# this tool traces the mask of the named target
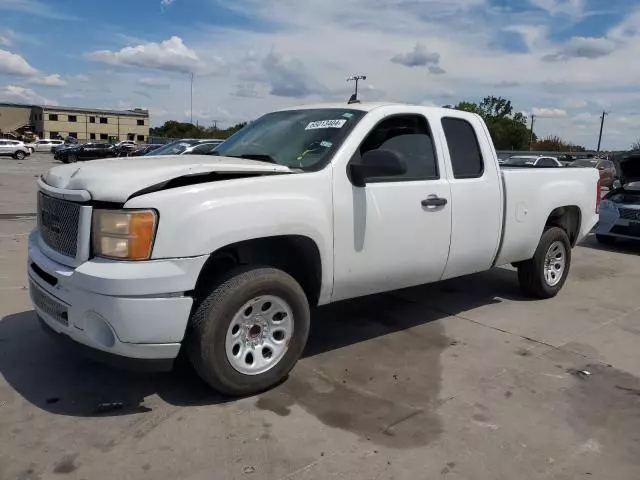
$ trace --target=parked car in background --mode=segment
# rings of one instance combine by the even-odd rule
[[[117,153],[114,145],[106,143],[89,143],[85,144],[76,145],[56,151],[53,158],[60,160],[64,163],[73,163],[80,161],[90,160],[104,158],[116,157]]]
[[[563,165],[557,158],[548,156],[524,155],[515,155],[517,156],[512,156],[503,161],[501,164],[505,166],[521,166],[544,167],[563,167]]]
[[[7,139],[0,139],[0,155],[5,156],[10,156],[16,159],[21,160],[30,155],[31,153],[30,149],[26,147],[24,143],[20,141]]]
[[[164,146],[164,144],[150,144],[143,146],[136,149],[128,154],[128,156],[141,156],[146,155],[146,154]]]
[[[589,167],[598,169],[600,177],[600,185],[612,191],[614,182],[617,176],[615,165],[612,161],[598,158],[591,158],[587,159],[577,159],[568,166],[577,167]]]
[[[618,162],[619,180],[620,186],[605,195],[601,202],[599,220],[596,232],[596,237],[599,242],[609,244],[614,242],[619,238],[640,240],[640,152],[628,152]]]
[[[175,141],[165,145],[164,146],[145,155],[146,156],[173,155],[182,155],[190,147],[196,146],[200,144],[213,143],[221,144],[224,140],[214,139],[183,139],[181,140]]]
[[[62,145],[64,142],[60,140],[46,139],[42,139],[34,142],[28,145],[29,147],[33,147],[34,152],[50,152],[53,146]]]
[[[136,142],[132,140],[126,140],[118,142],[114,146],[114,147],[118,156],[128,156],[132,152],[138,148],[138,146]]]
[[[216,141],[206,142],[200,143],[189,147],[180,155],[211,155],[215,150],[222,142],[217,140]]]

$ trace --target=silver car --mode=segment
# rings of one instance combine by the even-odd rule
[[[596,232],[596,237],[599,242],[609,244],[614,242],[618,238],[623,238],[635,240],[640,240],[640,152],[633,152],[623,156],[618,163],[619,181],[619,186],[605,195],[601,202],[599,220]]]
[[[14,140],[4,139],[0,139],[0,155],[5,156],[11,156],[16,159],[21,160],[23,159],[31,153],[29,149],[25,146],[23,142]]]

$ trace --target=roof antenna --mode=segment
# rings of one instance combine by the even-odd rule
[[[347,82],[351,81],[355,81],[355,90],[354,95],[353,93],[348,101],[348,104],[356,103],[360,103],[360,102],[357,97],[358,93],[358,84],[359,80],[366,80],[367,77],[364,75],[352,75],[346,78]]]

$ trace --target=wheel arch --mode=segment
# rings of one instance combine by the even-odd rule
[[[569,238],[571,246],[574,247],[578,238],[582,222],[582,214],[580,208],[574,205],[568,205],[555,208],[549,214],[545,223],[545,229],[549,227],[558,227],[564,230],[567,234]]]
[[[268,237],[256,238],[233,243],[220,248],[212,253],[202,268],[198,277],[195,289],[195,297],[199,298],[208,291],[213,284],[226,273],[240,265],[261,265],[281,269],[296,279],[303,289],[311,306],[318,305],[320,299],[322,286],[322,261],[319,247],[312,238],[302,235],[280,235]]]

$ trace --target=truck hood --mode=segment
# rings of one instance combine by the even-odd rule
[[[184,179],[180,184],[198,183],[211,177],[211,181],[242,176],[254,176],[268,174],[282,174],[294,172],[289,167],[253,160],[228,157],[219,157],[200,155],[191,155],[185,156],[167,155],[169,156],[135,157],[96,160],[81,164],[75,163],[54,167],[42,176],[41,181],[55,189],[87,192],[92,200],[123,203],[137,193],[161,190],[171,181],[179,178]]]
[[[622,185],[631,183],[640,182],[640,152],[633,151],[626,154],[617,160],[617,168]]]

